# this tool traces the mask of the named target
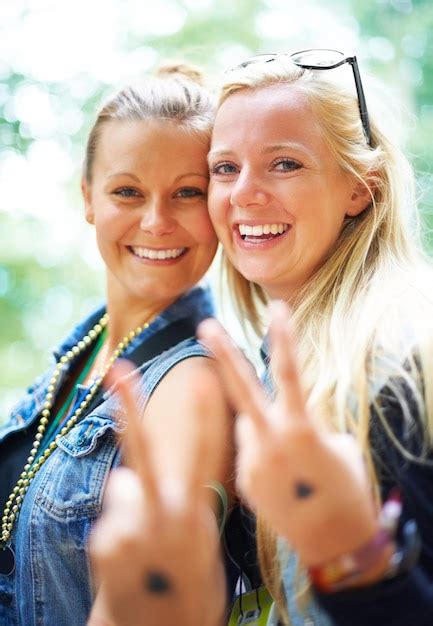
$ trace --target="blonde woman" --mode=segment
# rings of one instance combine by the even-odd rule
[[[265,384],[278,398],[270,405],[254,378],[212,322],[201,333],[221,361],[223,374],[238,412],[239,486],[259,518],[258,539],[263,574],[288,624],[330,623],[342,625],[425,624],[433,621],[433,508],[429,495],[432,489],[433,382],[432,361],[433,333],[432,274],[423,261],[409,218],[415,207],[411,172],[405,159],[367,110],[356,59],[330,50],[313,50],[291,55],[263,55],[249,60],[227,75],[214,128],[209,161],[211,177],[209,200],[211,218],[226,255],[229,281],[242,319],[259,327],[258,301],[281,300],[290,304],[291,313],[281,304],[276,306],[269,340],[261,348],[267,368]],[[300,596],[307,581],[313,581],[318,603],[303,602]],[[347,81],[335,83],[336,66],[346,73]],[[416,530],[409,520],[415,520],[422,546],[418,559]]]
[[[314,50],[295,54],[261,55],[228,72],[216,117],[209,160],[210,175],[209,212],[225,253],[227,277],[242,320],[264,335],[260,306],[275,300],[271,325],[262,347],[269,400],[243,359],[215,321],[202,324],[201,336],[220,361],[222,377],[232,404],[239,413],[237,424],[239,487],[258,518],[258,542],[262,575],[280,610],[280,621],[294,626],[335,624],[341,626],[431,624],[433,620],[433,548],[432,461],[433,407],[431,270],[423,260],[411,218],[415,210],[412,175],[406,160],[367,108],[356,59],[334,51]],[[239,623],[251,618],[244,611]],[[165,600],[174,608],[173,595]],[[146,623],[140,615],[136,624]]]

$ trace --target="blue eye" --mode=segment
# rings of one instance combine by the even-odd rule
[[[123,198],[131,198],[140,197],[140,192],[133,188],[129,187],[122,187],[112,192],[115,195],[119,196]]]
[[[228,162],[223,162],[225,163],[220,163],[215,165],[211,167],[210,172],[211,175],[228,175],[233,174],[237,172],[237,170],[236,166]]]
[[[180,189],[176,194],[176,197],[187,198],[193,198],[205,195],[203,191],[201,189],[197,188],[191,188],[188,187]]]
[[[301,164],[291,159],[286,158],[282,158],[273,163],[273,167],[278,171],[294,171],[301,168]]]

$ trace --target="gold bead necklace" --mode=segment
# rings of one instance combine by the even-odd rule
[[[24,497],[32,481],[39,470],[57,447],[60,438],[66,435],[79,420],[100,388],[106,375],[116,361],[126,349],[133,339],[149,326],[148,322],[139,326],[122,339],[110,357],[100,376],[93,382],[87,394],[73,414],[67,421],[55,438],[35,462],[36,456],[47,427],[55,399],[55,394],[59,386],[58,382],[62,371],[68,368],[69,364],[87,349],[89,345],[96,340],[108,323],[108,314],[105,314],[93,328],[74,346],[64,355],[60,359],[49,382],[37,431],[29,456],[21,474],[7,501],[2,517],[2,531],[0,541],[0,548],[5,546],[11,537],[14,524],[17,520]]]

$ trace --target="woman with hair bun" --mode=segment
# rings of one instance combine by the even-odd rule
[[[149,78],[139,85],[124,88],[107,101],[99,113],[88,140],[82,184],[86,221],[95,228],[98,247],[106,268],[106,304],[80,322],[55,351],[49,370],[31,386],[1,431],[0,472],[1,476],[2,526],[0,549],[0,621],[3,626],[83,626],[87,621],[99,582],[93,578],[86,548],[90,529],[101,510],[108,473],[123,460],[117,437],[126,423],[110,373],[120,357],[133,362],[134,371],[123,374],[137,379],[137,395],[147,428],[160,443],[155,461],[159,479],[165,485],[164,506],[176,508],[178,490],[172,488],[197,443],[193,421],[195,393],[188,381],[200,377],[213,388],[211,412],[216,413],[218,428],[224,430],[226,410],[217,381],[214,364],[195,337],[196,324],[214,313],[209,290],[198,284],[210,266],[218,244],[207,211],[208,170],[206,161],[215,106],[208,92],[197,81],[197,73],[184,66],[165,68],[159,77]],[[219,458],[224,452],[220,443],[216,460],[210,453],[201,474],[212,489],[204,489],[201,508],[207,532],[218,537],[216,517],[210,514],[214,493],[222,490],[212,480],[225,480]],[[189,447],[176,455],[165,443],[167,432],[178,433],[190,432]],[[156,572],[146,583],[152,588],[161,583]],[[124,523],[131,522],[125,510]]]

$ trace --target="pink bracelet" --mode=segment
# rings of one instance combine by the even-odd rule
[[[394,537],[402,510],[401,500],[397,491],[393,491],[388,499],[384,504],[379,519],[380,526],[375,536],[366,543],[352,553],[344,554],[322,565],[309,568],[309,575],[314,585],[322,591],[327,592],[337,591],[345,587],[374,566],[381,558],[385,548],[394,544]]]

